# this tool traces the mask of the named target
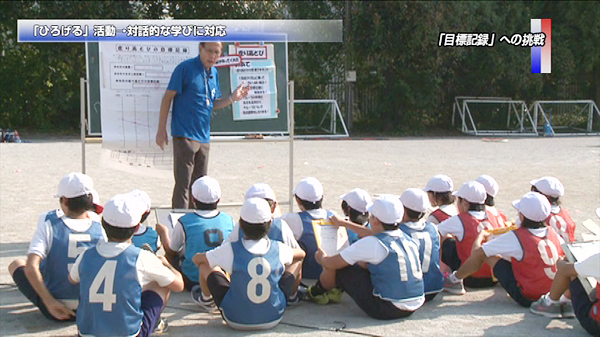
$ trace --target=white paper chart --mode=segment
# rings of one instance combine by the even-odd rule
[[[274,47],[271,43],[270,45],[229,45],[229,53],[241,55],[242,61],[240,65],[231,67],[230,78],[232,88],[236,88],[243,84],[251,86],[248,96],[244,99],[235,103],[233,107],[233,120],[244,120],[269,119],[277,118],[277,98],[276,69],[274,61]]]
[[[172,73],[176,66],[183,61],[198,56],[198,42],[104,42],[99,44],[100,60],[100,86],[103,147],[115,151],[130,153],[144,154],[163,153],[155,143],[155,138],[158,126],[160,105]]]

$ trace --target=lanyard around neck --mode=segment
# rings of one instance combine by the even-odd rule
[[[210,105],[209,89],[208,82],[208,71],[205,70],[204,75],[205,80],[205,84],[206,102],[208,108]]]

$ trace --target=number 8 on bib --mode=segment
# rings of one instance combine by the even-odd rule
[[[279,281],[284,271],[284,267],[280,260],[279,251],[279,243],[275,241],[269,241],[268,251],[264,254],[253,254],[244,247],[243,239],[231,244],[233,255],[233,264],[230,287],[222,302],[221,307],[224,317],[230,325],[234,324],[247,326],[267,324],[279,320],[283,315],[286,305],[286,299],[279,286]]]

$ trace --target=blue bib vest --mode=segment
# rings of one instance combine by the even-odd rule
[[[360,238],[358,234],[350,229],[346,228],[348,236],[349,242],[351,244],[352,244],[359,240]],[[367,228],[371,228],[369,223],[368,223],[363,227]]]
[[[394,302],[416,298],[424,295],[424,289],[417,245],[412,239],[402,232],[403,237],[394,237],[384,232],[374,235],[388,249],[388,256],[380,263],[376,265],[367,263],[374,289],[373,294],[385,300]]]
[[[263,255],[253,254],[246,250],[241,240],[231,244],[234,256],[230,287],[222,302],[221,307],[224,317],[229,321],[243,325],[258,325],[272,323],[282,318],[286,307],[286,299],[279,286],[279,281],[284,271],[284,267],[280,260],[279,251],[279,245],[277,241],[270,241],[269,251]]]
[[[79,296],[79,286],[71,284],[68,280],[68,275],[71,267],[79,255],[88,248],[95,246],[98,241],[103,239],[103,235],[101,223],[92,221],[91,226],[84,232],[78,232],[69,228],[57,214],[57,211],[52,211],[47,213],[45,221],[50,222],[52,230],[52,243],[46,258],[41,261],[40,268],[46,286],[50,293],[57,299],[77,299]]]
[[[350,244],[354,243],[359,240],[359,238],[358,234],[351,230],[347,228],[346,228],[349,241]]]
[[[282,228],[282,222],[281,218],[277,218],[272,220],[268,234],[269,239],[273,240],[284,243],[283,237]],[[240,225],[239,232],[239,240],[243,239],[245,235]]]
[[[402,224],[400,225],[400,229],[419,243],[419,253],[423,274],[424,290],[425,294],[430,294],[442,291],[444,284],[444,277],[440,268],[440,237],[434,224],[426,221],[424,229],[419,230],[414,229]]]
[[[116,257],[108,258],[102,257],[98,252],[96,246],[85,253],[79,267],[81,294],[77,315],[77,325],[81,335],[89,334],[97,336],[133,336],[138,333],[142,325],[143,313],[141,309],[141,298],[142,288],[138,280],[136,264],[141,250],[135,246],[131,245]]]
[[[220,212],[215,217],[209,218],[205,218],[195,213],[189,213],[178,219],[182,225],[186,235],[185,249],[185,253],[181,268],[185,275],[193,282],[199,282],[199,270],[192,260],[193,256],[197,253],[203,253],[218,247],[229,235],[233,228],[233,220],[231,216],[225,213]]]
[[[303,231],[301,236],[298,241],[300,245],[306,252],[306,256],[303,263],[302,272],[303,278],[312,279],[318,279],[322,271],[322,267],[315,259],[315,254],[318,249],[317,243],[313,226],[313,220],[323,220],[314,218],[306,211],[298,213],[302,221]],[[327,218],[333,215],[331,212],[327,211]]]
[[[158,249],[158,233],[152,227],[147,227],[145,233],[137,234],[132,237],[132,242],[136,247],[141,248],[145,244],[149,244],[155,253]]]

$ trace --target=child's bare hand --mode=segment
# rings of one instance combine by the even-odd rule
[[[334,215],[329,218],[333,225],[340,227],[338,226],[343,226],[343,222],[341,221],[342,217],[341,219],[338,215]]]
[[[45,304],[48,310],[52,316],[59,320],[67,320],[73,317],[75,317],[75,312],[64,305],[64,304],[57,300],[53,300],[52,302],[46,303]]]
[[[322,260],[326,255],[324,251],[320,248],[319,248],[315,254],[315,260],[320,264],[322,264]]]

